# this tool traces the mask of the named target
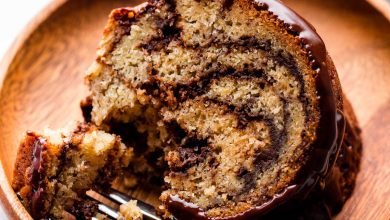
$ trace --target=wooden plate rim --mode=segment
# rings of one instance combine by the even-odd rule
[[[54,13],[69,0],[54,0],[41,10],[29,23],[18,36],[11,46],[9,48],[0,63],[0,92],[1,90],[5,79],[11,63],[23,47],[24,44],[41,24],[46,21],[49,16]],[[27,212],[22,204],[13,190],[7,177],[6,177],[2,161],[0,161],[0,205],[3,209],[6,215],[9,219],[32,219],[28,212]]]
[[[380,12],[389,20],[390,20],[390,1],[388,0],[366,0],[371,4]]]
[[[70,0],[54,0],[36,15],[24,29],[9,48],[0,63],[0,92],[4,81],[7,75],[8,70],[11,63],[15,57],[19,52],[23,46],[26,41],[42,23],[46,21],[49,16],[54,13],[61,7]],[[0,161],[0,204],[5,212],[7,218],[14,219],[32,219],[19,200],[17,196],[13,190],[8,179],[5,174],[2,161]],[[385,0],[366,0],[371,4],[380,12],[390,21],[390,3]]]

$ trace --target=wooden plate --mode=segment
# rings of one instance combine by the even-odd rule
[[[83,74],[94,58],[97,45],[110,10],[116,7],[132,5],[139,3],[131,0],[56,0],[38,17],[30,25],[16,42],[0,65],[0,135],[0,199],[10,219],[28,219],[29,217],[9,185],[19,140],[27,129],[40,131],[46,126],[56,129],[65,125],[70,121],[82,119],[78,102],[88,93],[83,83]],[[342,219],[389,219],[390,215],[390,69],[390,22],[364,0],[287,0],[288,4],[311,22],[322,36],[337,67],[345,93],[351,100],[363,130],[364,146],[364,155],[355,191],[353,195],[337,218]]]

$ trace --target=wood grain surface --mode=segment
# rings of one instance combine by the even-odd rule
[[[47,126],[54,129],[65,126],[68,122],[81,119],[80,100],[86,96],[87,90],[83,82],[84,72],[93,60],[101,34],[110,10],[116,7],[134,5],[140,1],[124,0],[56,0],[40,16],[36,18],[16,42],[0,65],[0,190],[0,198],[10,219],[28,219],[29,215],[24,210],[9,185],[19,140],[26,130],[42,131]],[[364,0],[286,0],[284,1],[313,24],[323,38],[338,70],[343,88],[353,105],[363,131],[364,153],[356,188],[352,197],[336,219],[390,219],[390,68],[390,21]],[[158,199],[152,194],[137,189],[135,196],[155,204]]]

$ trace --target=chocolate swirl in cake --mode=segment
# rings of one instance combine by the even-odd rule
[[[166,160],[171,170],[165,179],[169,188],[160,196],[166,208],[174,217],[183,216],[216,219],[244,218],[261,215],[294,198],[305,197],[330,170],[337,156],[344,130],[343,126],[337,127],[338,120],[343,121],[342,104],[339,90],[333,91],[337,82],[334,67],[327,53],[323,42],[310,24],[278,1],[200,1],[182,0],[178,1],[152,1],[136,10],[130,8],[113,11],[107,28],[108,32],[102,42],[97,61],[92,67],[88,78],[92,92],[92,121],[98,125],[110,126],[113,122],[133,123],[138,131],[147,135],[147,148],[164,148]],[[146,108],[159,114],[153,120],[145,119]],[[118,30],[127,29],[125,34],[118,35]],[[180,212],[186,207],[190,207],[189,212]],[[191,145],[188,140],[200,140]],[[144,119],[152,128],[145,126]]]
[[[342,95],[335,68],[326,51],[324,43],[313,27],[297,14],[277,0],[151,0],[137,7],[116,9],[112,12],[99,48],[98,57],[86,76],[92,93],[81,105],[85,119],[89,124],[79,124],[77,129],[45,132],[44,136],[29,132],[21,142],[15,167],[13,187],[32,216],[37,219],[44,218],[62,219],[65,211],[70,211],[78,218],[89,218],[97,212],[96,203],[85,199],[85,190],[107,187],[114,178],[126,171],[127,176],[162,178],[163,174],[166,186],[160,197],[162,218],[189,219],[303,219],[329,218],[339,211],[352,192],[361,155],[361,142],[356,120],[348,103]]]
[[[166,186],[160,197],[162,218],[189,219],[269,219],[329,218],[339,211],[353,189],[361,153],[361,144],[356,120],[350,107],[342,95],[335,68],[321,39],[313,27],[297,14],[277,0],[152,0],[137,7],[116,9],[112,12],[99,48],[97,59],[88,71],[87,81],[92,94],[81,105],[86,121],[94,124],[82,124],[69,133],[53,132],[43,135],[28,134],[21,144],[16,164],[13,186],[34,218],[49,217],[62,218],[64,210],[69,210],[79,217],[91,217],[96,211],[96,204],[82,199],[87,188],[105,187],[126,168],[127,175],[141,177],[164,177]],[[109,135],[106,131],[122,136]]]

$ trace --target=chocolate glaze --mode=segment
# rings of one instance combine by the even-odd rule
[[[286,25],[289,33],[299,37],[305,50],[307,51],[312,68],[317,72],[316,83],[319,99],[319,107],[321,115],[317,132],[317,139],[313,145],[313,149],[308,156],[309,160],[297,179],[295,184],[289,187],[282,193],[274,196],[270,201],[241,214],[227,218],[218,218],[221,219],[252,219],[263,215],[293,198],[297,198],[304,199],[312,190],[320,180],[324,179],[333,165],[340,149],[340,143],[344,134],[345,124],[343,115],[340,111],[337,115],[337,110],[335,96],[330,75],[330,70],[327,63],[327,52],[323,41],[316,31],[310,24],[297,14],[278,0],[254,0],[258,10],[267,10],[274,15]],[[195,205],[182,200],[177,196],[170,196],[168,203],[168,210],[178,219],[209,219],[201,209]]]
[[[355,178],[356,173],[359,171],[359,162],[361,157],[361,153],[362,149],[361,140],[359,135],[359,131],[356,126],[349,122],[350,118],[349,120],[345,120],[345,135],[342,141],[340,151],[336,163],[334,167],[325,180],[324,199],[328,206],[329,210],[333,213],[338,213],[341,209],[346,200],[350,197],[354,188]]]
[[[204,211],[194,204],[186,202],[175,195],[170,195],[168,202],[168,208],[169,212],[173,213],[176,219],[183,219],[199,220],[218,219],[222,220],[233,219],[233,218],[239,220],[252,219],[258,217],[257,210],[262,212],[266,211],[270,211],[271,207],[275,204],[280,204],[284,202],[291,194],[295,193],[297,186],[293,185],[288,187],[282,192],[276,195],[269,201],[260,206],[254,208],[248,211],[241,214],[237,215],[232,218],[231,217],[225,218],[211,218],[206,216]]]
[[[31,213],[33,217],[39,219],[44,215],[44,193],[42,184],[44,184],[41,177],[43,176],[44,169],[42,166],[42,155],[43,149],[46,144],[46,140],[42,138],[36,136],[32,133],[27,134],[36,138],[33,145],[33,157],[31,169],[30,178],[32,188],[31,201]]]

